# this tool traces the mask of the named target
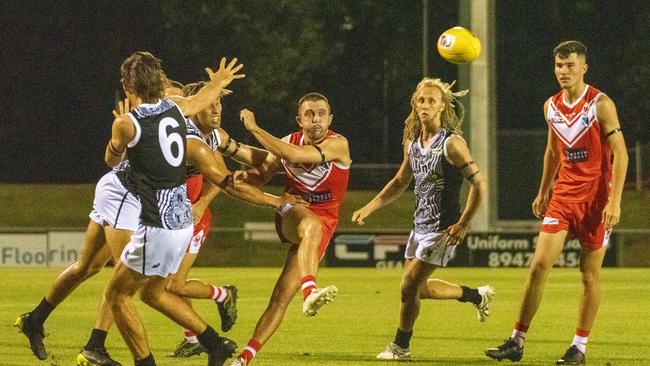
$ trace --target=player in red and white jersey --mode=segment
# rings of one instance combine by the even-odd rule
[[[579,41],[567,41],[559,44],[554,50],[555,75],[562,90],[545,102],[544,111],[549,130],[543,170],[539,191],[532,205],[534,215],[543,220],[525,287],[522,305],[510,339],[500,346],[486,350],[486,355],[497,360],[508,359],[518,362],[523,356],[523,348],[526,334],[541,301],[545,281],[551,269],[562,251],[568,236],[576,237],[581,243],[580,268],[582,273],[583,293],[580,302],[576,333],[569,348],[556,364],[584,364],[588,336],[596,316],[601,297],[600,282],[601,268],[612,227],[619,222],[621,198],[628,161],[627,151],[614,103],[608,96],[585,83],[584,76],[588,67],[586,61],[586,47]]]
[[[282,139],[276,138],[258,126],[252,111],[242,110],[240,116],[246,128],[270,153],[264,163],[258,165],[249,171],[249,177],[260,183],[266,182],[278,171],[282,169],[286,172],[285,193],[301,195],[310,205],[304,206],[286,204],[277,209],[276,226],[280,239],[291,244],[283,270],[276,284],[266,309],[258,321],[252,336],[243,351],[231,364],[236,366],[249,365],[257,353],[279,327],[289,304],[299,290],[303,290],[303,315],[314,316],[322,305],[331,301],[339,290],[334,286],[316,288],[316,272],[338,222],[338,211],[346,191],[351,161],[347,139],[329,130],[333,118],[327,98],[320,93],[310,93],[300,98],[296,120],[301,130]]]
[[[349,165],[344,165],[335,161],[311,164],[298,164],[285,159],[280,159],[285,173],[285,192],[302,196],[309,204],[309,209],[317,215],[323,224],[324,228],[331,236],[338,223],[339,215],[339,208],[346,193],[349,176]],[[281,140],[297,146],[306,146],[304,131],[299,131],[286,136]],[[317,254],[321,260],[329,241],[321,243]],[[339,134],[329,130],[324,138],[341,138]],[[281,218],[278,214],[277,219],[278,225],[282,222]],[[281,236],[282,241],[287,240]]]

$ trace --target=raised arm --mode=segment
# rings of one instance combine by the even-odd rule
[[[294,145],[277,138],[258,126],[252,111],[245,109],[240,112],[240,117],[248,131],[271,153],[285,160],[300,164],[314,164],[332,161],[340,163],[347,166],[351,164],[347,139],[341,136],[326,139],[317,145],[306,145],[300,146]]]
[[[627,150],[623,134],[622,134],[615,104],[608,96],[601,96],[596,104],[596,111],[598,120],[612,152],[613,156],[612,179],[612,185],[611,194],[609,200],[602,213],[602,220],[605,224],[605,228],[609,229],[618,223],[620,216],[620,204],[628,163],[628,157]]]
[[[447,140],[447,148],[448,156],[452,163],[459,169],[461,173],[470,183],[470,188],[464,210],[458,222],[448,227],[446,231],[448,236],[449,243],[453,245],[460,244],[467,233],[470,224],[478,209],[481,202],[485,197],[487,188],[485,179],[474,162],[468,147],[463,139],[457,136],[453,136]]]
[[[408,160],[408,146],[411,144],[407,141],[404,145],[403,154],[403,160],[397,173],[373,199],[363,207],[352,214],[352,221],[359,225],[363,225],[366,218],[375,211],[391,203],[401,196],[411,182],[413,175],[413,173]]]
[[[219,151],[226,157],[232,158],[234,160],[249,166],[258,166],[264,163],[270,154],[268,151],[244,144],[242,144],[231,137],[226,131],[219,127],[218,131],[221,141],[219,147]]]
[[[286,202],[294,204],[302,204],[305,202],[294,196],[283,196],[282,198],[266,193],[251,185],[246,183],[235,183],[232,178],[233,174],[225,168],[220,169],[215,161],[215,156],[205,143],[197,139],[187,139],[187,152],[188,162],[198,168],[207,180],[216,185],[230,195],[244,201],[257,205],[276,208]]]
[[[117,115],[112,126],[112,133],[111,138],[107,144],[105,152],[105,162],[111,167],[113,167],[120,163],[124,158],[128,143],[132,141],[135,136],[135,126],[127,114]]]
[[[535,216],[540,219],[543,217],[550,199],[550,191],[554,180],[560,165],[560,154],[557,150],[557,138],[553,132],[552,128],[549,121],[546,121],[548,126],[547,144],[544,155],[543,170],[538,193],[532,204],[532,210]],[[548,100],[544,106],[544,115],[547,116],[548,106]]]
[[[219,97],[223,89],[234,80],[244,78],[246,74],[236,74],[244,66],[241,64],[237,65],[237,58],[234,58],[226,67],[226,58],[222,58],[220,62],[220,68],[215,72],[208,68],[206,70],[210,77],[210,81],[196,94],[186,98],[179,96],[169,96],[168,98],[175,102],[180,108],[185,116],[192,116],[209,107],[214,100]]]

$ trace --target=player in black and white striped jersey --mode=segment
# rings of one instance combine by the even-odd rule
[[[372,201],[353,213],[352,221],[362,225],[367,217],[376,210],[389,204],[399,197],[415,178],[416,206],[414,216],[414,227],[406,244],[404,272],[401,288],[401,302],[399,322],[395,338],[376,358],[387,360],[406,360],[411,358],[410,341],[419,311],[421,299],[453,299],[474,304],[480,322],[488,318],[488,305],[494,295],[494,289],[487,285],[476,289],[428,278],[439,267],[445,267],[453,255],[455,247],[461,243],[485,193],[485,181],[474,163],[467,145],[461,137],[460,123],[462,118],[457,115],[455,97],[464,95],[467,91],[456,93],[451,92],[452,85],[443,82],[439,79],[424,78],[418,85],[411,99],[412,110],[405,123],[403,143],[403,161],[396,175]],[[464,176],[470,183],[470,190],[464,211],[460,211],[459,192]]]
[[[136,366],[155,365],[155,361],[149,349],[142,324],[132,304],[131,297],[140,289],[142,300],[171,318],[182,326],[193,331],[201,343],[208,351],[208,365],[222,365],[228,356],[216,331],[210,327],[178,296],[166,290],[166,277],[176,271],[192,233],[191,211],[185,188],[185,162],[196,166],[207,179],[235,197],[263,206],[278,207],[285,202],[300,201],[293,197],[276,197],[244,183],[235,184],[236,177],[231,173],[218,167],[212,152],[205,143],[196,139],[186,139],[187,130],[184,116],[194,115],[207,107],[232,80],[245,77],[237,73],[243,65],[237,65],[235,58],[226,67],[226,60],[222,58],[218,72],[206,68],[212,79],[200,92],[190,98],[174,97],[161,99],[165,75],[157,58],[147,52],[137,52],[126,59],[121,68],[123,89],[135,108],[133,112],[114,120],[111,139],[107,145],[105,160],[111,166],[118,165],[127,149],[130,163],[121,181],[141,198],[142,206],[139,227],[126,247],[105,292],[113,313],[114,319],[134,357]]]

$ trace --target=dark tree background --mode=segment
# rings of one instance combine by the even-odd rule
[[[237,57],[245,64],[246,79],[233,84],[234,94],[224,101],[224,127],[243,141],[252,142],[236,118],[243,107],[254,109],[261,125],[279,137],[293,131],[297,98],[310,91],[320,91],[329,96],[335,117],[334,129],[349,138],[355,163],[400,162],[402,123],[409,110],[409,97],[421,76],[421,1],[355,0],[273,0],[214,1],[50,2],[7,1],[0,3],[0,80],[3,86],[0,96],[0,160],[1,182],[94,182],[108,169],[103,162],[104,146],[110,134],[112,108],[119,94],[119,65],[132,51],[147,50],[161,58],[169,77],[185,83],[205,78],[204,66],[216,66],[219,56]],[[534,1],[501,0],[497,1],[498,119],[499,129],[544,129],[541,108],[543,101],[558,89],[553,76],[551,50],[559,41],[572,38],[583,40],[590,48],[588,82],[606,91],[617,103],[626,131],[636,131],[627,138],[649,140],[644,118],[650,111],[648,98],[650,81],[650,5],[645,1]],[[432,46],[431,73],[446,80],[456,79],[456,67],[444,61],[434,53],[437,34],[458,23],[458,4],[431,0],[430,38]],[[384,136],[388,137],[388,150],[384,145]]]

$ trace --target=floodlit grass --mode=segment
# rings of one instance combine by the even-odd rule
[[[71,227],[86,228],[88,221],[88,215],[91,210],[94,193],[94,185],[84,184],[74,185],[0,184],[0,200],[4,208],[0,211],[0,227]],[[242,227],[244,221],[273,221],[273,212],[269,209],[253,206],[222,194],[213,202],[212,206],[214,220],[213,225],[224,227]],[[366,222],[363,229],[399,229],[406,230],[411,228],[414,205],[413,192],[409,190],[389,206],[375,212]],[[650,221],[650,191],[624,191],[621,222],[616,228],[647,228]],[[339,229],[360,228],[350,222],[352,213],[370,201],[379,191],[349,191],[341,208]],[[280,187],[267,187],[270,193],[279,193]]]
[[[336,284],[340,289],[340,294],[333,303],[323,308],[316,318],[305,318],[300,311],[300,298],[294,300],[280,329],[258,355],[253,365],[389,365],[394,363],[373,360],[395,334],[399,301],[400,270],[354,269],[323,268],[318,276],[320,285]],[[516,316],[526,269],[447,268],[433,274],[453,282],[475,286],[490,283],[497,289],[497,296],[491,307],[491,318],[485,323],[479,323],[473,306],[453,301],[423,301],[411,346],[415,363],[422,365],[498,365],[483,355],[484,348],[498,345],[509,335]],[[71,365],[90,334],[99,297],[111,270],[107,269],[85,283],[55,310],[46,324],[46,347],[54,358],[46,362],[36,360],[27,347],[27,340],[12,327],[14,319],[23,312],[30,310],[39,302],[58,269],[0,268],[2,279],[0,310],[1,328],[0,351],[2,365]],[[587,358],[590,365],[650,365],[650,325],[650,269],[608,269],[603,272],[604,297],[588,347]],[[580,281],[579,271],[575,269],[555,269],[549,279],[541,308],[530,330],[523,361],[517,365],[551,365],[568,347],[575,329]],[[196,268],[191,276],[217,283],[235,283],[240,287],[239,321],[226,336],[234,339],[242,346],[248,339],[259,316],[265,307],[280,268]],[[206,365],[205,355],[186,360],[175,360],[164,357],[182,338],[182,330],[162,315],[136,301],[138,310],[144,321],[154,354],[159,365]],[[112,328],[107,341],[110,353],[125,365],[132,365],[132,359],[117,330]],[[218,330],[217,308],[209,301],[197,300],[194,306]]]

